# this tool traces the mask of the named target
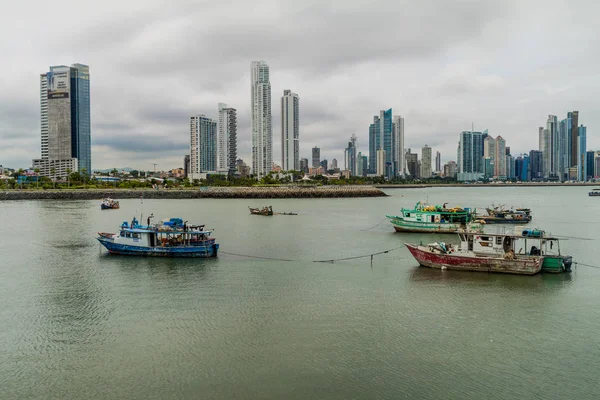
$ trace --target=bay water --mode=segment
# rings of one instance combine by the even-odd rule
[[[561,243],[562,252],[572,255],[575,262],[600,266],[600,198],[588,197],[586,187],[455,188],[389,189],[385,198],[345,199],[120,200],[120,210],[100,210],[100,201],[0,201],[0,398],[5,399],[454,399],[600,399],[600,269],[579,265],[570,274],[525,276],[435,270],[419,267],[403,244],[443,240],[456,242],[454,235],[396,234],[384,217],[421,201],[482,209],[492,204],[532,208],[533,220],[529,226],[572,238]],[[122,222],[152,213],[158,218],[177,217],[212,228],[222,251],[217,259],[159,259],[108,255],[95,239],[96,232],[115,232]],[[268,205],[278,212],[297,212],[298,216],[250,216],[248,208]],[[389,253],[337,262],[313,262],[367,255],[393,249]],[[291,260],[282,261],[244,256]]]

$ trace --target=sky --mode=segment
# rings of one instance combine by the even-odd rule
[[[0,20],[0,165],[15,168],[31,166],[31,160],[40,156],[39,76],[53,65],[88,64],[91,70],[92,169],[118,168],[153,169],[154,162],[160,170],[182,167],[184,155],[189,153],[189,117],[200,113],[216,119],[219,101],[238,110],[238,155],[251,165],[250,97],[250,67],[252,60],[265,60],[270,66],[273,112],[273,161],[281,163],[280,97],[287,88],[300,96],[300,156],[310,159],[312,146],[321,147],[321,157],[343,165],[344,150],[352,133],[357,135],[359,152],[368,153],[368,127],[379,110],[391,108],[405,119],[405,147],[419,150],[426,144],[441,152],[443,162],[454,160],[460,131],[488,129],[491,136],[502,135],[514,155],[538,148],[538,126],[544,126],[549,113],[564,119],[568,111],[579,110],[579,122],[587,126],[587,148],[600,150],[600,135],[595,133],[600,123],[600,31],[596,17],[600,14],[600,2],[581,0],[562,1],[544,0],[456,0],[385,1],[371,0],[184,1],[140,0],[89,2],[74,1],[46,2],[26,0],[4,4]]]

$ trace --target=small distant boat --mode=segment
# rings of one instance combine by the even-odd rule
[[[589,196],[600,196],[600,189],[593,189],[593,190],[589,192]]]
[[[418,202],[413,209],[401,209],[400,215],[386,215],[397,232],[445,233],[454,233],[468,229],[475,230],[483,230],[482,224],[476,220],[476,210],[467,208],[456,207],[452,208],[446,208],[446,202],[442,207],[428,205]]]
[[[528,229],[518,233],[509,233],[499,234],[468,232],[459,233],[460,245],[452,245],[440,242],[425,245],[406,244],[410,252],[422,266],[434,268],[471,271],[490,272],[531,275],[541,272],[549,272],[553,273],[570,272],[572,263],[572,256],[561,256],[558,238],[546,235],[544,231],[533,229]],[[554,247],[558,248],[555,253]]]
[[[146,256],[216,258],[219,247],[214,238],[210,237],[212,230],[205,230],[204,225],[190,226],[180,218],[171,218],[158,224],[142,226],[138,222],[134,217],[130,225],[126,220],[120,227],[119,234],[99,232],[97,239],[111,254]]]
[[[104,198],[101,204],[101,208],[102,210],[107,209],[120,209],[119,202],[114,200],[110,198]]]
[[[486,208],[488,215],[479,215],[477,218],[483,221],[487,224],[528,224],[532,219],[531,210],[527,208],[518,208],[514,210],[503,209],[502,206],[494,206],[491,208]]]
[[[249,207],[250,213],[254,215],[272,216],[273,215],[273,211],[272,206],[267,206],[269,207],[264,207],[261,209],[257,208],[253,208]]]

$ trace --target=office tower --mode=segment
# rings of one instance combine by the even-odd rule
[[[316,145],[312,150],[312,167],[317,168],[320,166],[320,147],[319,149]]]
[[[269,67],[265,61],[253,61],[251,65],[251,113],[252,135],[252,171],[255,176],[260,179],[269,173],[272,167],[272,125],[271,102],[271,88],[269,74]]]
[[[237,171],[237,167],[236,163],[237,157],[237,118],[236,109],[227,107],[227,104],[219,103],[218,108],[217,143],[217,171],[221,173],[225,172],[231,175]]]
[[[565,180],[568,173],[569,163],[569,138],[568,119],[562,119],[558,124],[558,155],[559,159],[558,160],[557,173],[560,180]]]
[[[306,158],[301,158],[300,161],[300,171],[304,173],[308,173],[309,169],[308,159]]]
[[[543,154],[541,151],[531,150],[529,154],[529,170],[528,174],[529,178],[533,181],[542,180],[544,177],[543,172],[544,174],[543,163]]]
[[[331,164],[331,169],[335,169],[334,170],[338,168],[337,159],[333,158],[335,159],[332,159]]]
[[[410,176],[410,178],[414,179],[418,179],[420,176],[419,172],[420,173],[418,165],[419,165],[418,160],[418,154],[414,153],[412,153],[410,151],[405,154],[407,165],[407,171]]]
[[[40,175],[54,178],[67,176],[67,170],[88,174],[92,173],[91,160],[91,127],[90,94],[90,81],[89,66],[81,64],[74,64],[69,67],[63,65],[50,67],[50,71],[40,75],[40,100],[41,158],[33,160],[33,168],[40,168]]]
[[[432,148],[426,145],[422,148],[421,167],[421,177],[425,179],[426,178],[431,178],[432,174]]]
[[[406,166],[404,144],[404,119],[400,116],[394,116],[393,119],[394,149],[396,167],[395,165],[396,175],[399,176],[404,176],[406,172]]]
[[[323,159],[322,161],[321,159],[319,166],[322,167],[325,172],[328,170],[328,161],[327,159]]]
[[[381,149],[379,149],[376,154],[376,158],[377,166],[376,174],[379,176],[386,176],[386,154],[385,150]]]
[[[495,140],[495,151],[496,151],[494,163],[494,176],[499,177],[507,177],[506,148],[506,142],[501,136],[497,136]]]
[[[191,140],[190,163],[190,174],[193,179],[205,179],[208,172],[216,173],[217,169],[217,122],[206,116],[201,114],[190,118],[190,136]]]
[[[348,143],[348,147],[345,149],[344,156],[345,156],[344,161],[344,169],[350,171],[350,176],[356,176],[357,174],[356,168],[357,164],[357,149],[356,147],[357,137],[353,134]]]
[[[452,178],[456,178],[457,168],[457,163],[454,161],[450,161],[444,165],[444,169],[443,171],[444,177]]]
[[[457,158],[458,173],[483,173],[483,141],[481,132],[464,131],[460,134]]]
[[[586,181],[588,181],[593,178],[595,177],[594,170],[594,163],[595,151],[587,151],[586,154]]]
[[[567,119],[570,120],[569,133],[571,155],[570,158],[570,167],[577,167],[578,163],[579,136],[578,115],[579,115],[578,111],[567,112]]]
[[[441,153],[438,151],[436,151],[435,165],[435,171],[437,172],[441,172],[442,170],[441,157]]]
[[[578,147],[577,170],[577,181],[585,181],[587,176],[586,153],[586,127],[582,125],[578,127]]]
[[[190,170],[190,155],[186,155],[185,154],[183,163],[184,165],[184,177],[187,178],[188,178]]]
[[[399,124],[395,129],[392,117],[392,108],[386,110],[381,110],[379,116],[374,116],[373,121],[369,128],[369,153],[371,162],[370,167],[371,173],[377,173],[378,175],[383,171],[382,175],[389,179],[396,175],[396,169],[398,165],[397,155],[399,147],[397,146],[396,137],[400,137],[404,126]],[[385,155],[385,159],[380,164],[378,159],[373,159],[373,155],[377,157],[377,154]],[[379,150],[383,150],[383,153],[378,153]],[[383,167],[382,171],[379,170]]]
[[[281,123],[282,161],[282,171],[299,170],[299,98],[297,94],[293,93],[289,90],[284,90],[281,100]]]

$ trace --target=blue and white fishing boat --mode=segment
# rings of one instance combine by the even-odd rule
[[[217,257],[219,246],[211,236],[212,230],[206,230],[203,225],[189,225],[180,218],[174,218],[151,225],[149,217],[147,226],[140,225],[135,216],[131,222],[123,221],[118,234],[110,233],[98,233],[97,240],[112,254],[148,256],[177,257],[189,257],[208,258]]]

